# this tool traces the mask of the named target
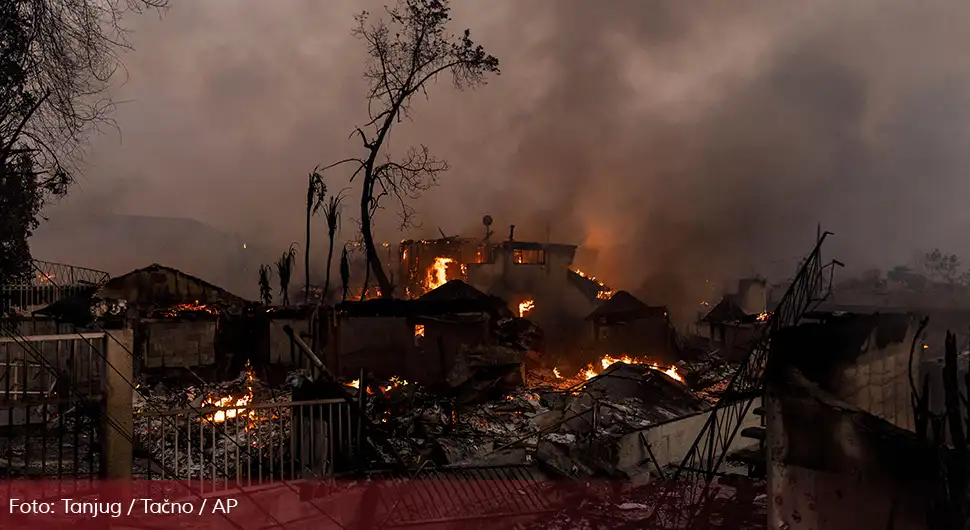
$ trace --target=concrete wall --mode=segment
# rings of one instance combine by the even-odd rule
[[[136,332],[136,344],[142,360],[141,369],[174,368],[208,366],[216,364],[215,344],[218,324],[214,318],[204,320],[144,320],[139,323]]]
[[[915,329],[915,318],[908,315],[848,315],[824,322],[784,330],[774,337],[780,351],[773,351],[767,379],[766,402],[769,490],[769,528],[790,530],[813,529],[853,530],[874,529],[923,529],[930,496],[935,493],[937,457],[932,449],[916,439],[908,376],[908,356]],[[895,517],[894,526],[889,525],[890,516]]]
[[[74,325],[67,323],[58,323],[53,319],[45,317],[22,317],[17,320],[16,326],[20,334],[25,336],[38,335],[46,335],[69,334],[76,333],[76,329]]]
[[[355,318],[343,318],[339,321],[334,342],[339,353],[336,370],[340,376],[353,379],[357,377],[359,370],[363,368],[381,378],[413,376],[407,372],[407,359],[416,349],[414,343],[414,327],[406,318],[396,317],[359,317]],[[333,358],[332,354],[328,354],[327,358]],[[327,347],[334,347],[333,343]]]
[[[289,337],[284,331],[284,326],[288,325],[292,327],[295,333],[306,341],[309,346],[310,341],[303,336],[310,333],[310,320],[308,316],[301,318],[270,318],[268,331],[269,339],[269,346],[268,359],[271,364],[288,364],[302,365],[301,353],[291,351],[291,342]]]
[[[916,329],[916,316],[904,314],[854,315],[832,316],[818,322],[811,322],[779,331],[773,336],[771,362],[796,369],[827,392],[852,405],[886,420],[900,428],[915,430],[909,381],[909,352]],[[919,380],[918,367],[914,365],[914,379]]]
[[[488,321],[459,323],[418,317],[356,317],[341,319],[336,330],[335,345],[339,354],[336,358],[337,366],[333,369],[343,377],[353,379],[357,378],[362,368],[380,378],[400,377],[406,380],[427,383],[439,382],[452,368],[458,352],[463,345],[478,345],[488,340]],[[418,325],[424,325],[424,337],[416,337],[414,328]],[[333,352],[328,350],[324,356],[328,359],[335,359]]]
[[[802,385],[789,380],[770,384],[765,405],[766,412],[769,471],[769,528],[781,530],[882,530],[888,528],[899,530],[920,530],[927,528],[925,518],[930,496],[937,490],[933,475],[936,458],[932,448],[920,446],[914,435],[820,392],[810,384]]]
[[[661,468],[678,465],[682,462],[710,415],[709,410],[651,427],[644,430],[626,435],[619,442],[619,456],[618,469],[631,470],[643,467],[642,463],[650,458],[651,451]],[[761,418],[752,412],[761,405],[761,399],[755,399],[743,420],[740,428],[730,447],[729,452],[756,446],[758,441],[740,436],[740,430],[749,427],[761,426]],[[641,431],[651,447],[649,452],[640,439]],[[646,464],[654,472],[653,464]]]
[[[863,353],[857,359],[855,364],[844,367],[841,371],[839,398],[901,428],[913,431],[915,427],[914,412],[911,403],[911,393],[908,375],[909,351],[915,328],[911,327],[907,333],[904,342],[890,343],[880,348],[875,339],[875,330],[862,349]],[[914,366],[914,377],[919,381],[919,375]]]

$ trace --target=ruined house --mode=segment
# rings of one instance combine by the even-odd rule
[[[707,325],[712,348],[718,349],[721,357],[729,361],[740,361],[748,354],[752,341],[755,337],[759,323],[759,314],[747,314],[736,302],[736,297],[726,296],[701,319],[700,323]]]
[[[908,368],[909,349],[915,330],[915,319],[909,315],[865,315],[817,313],[806,324],[778,331],[774,337],[767,374],[765,401],[769,471],[769,528],[805,529],[812,528],[841,529],[927,528],[926,517],[940,486],[939,455],[913,432],[915,424],[911,405]]]
[[[647,305],[626,291],[619,291],[588,315],[586,320],[592,323],[595,350],[616,355],[620,354],[648,358],[658,362],[673,363],[680,360],[681,354],[678,342],[678,336],[668,316],[667,308]]]
[[[412,381],[434,383],[443,380],[452,368],[461,349],[489,342],[493,323],[512,315],[503,300],[484,294],[459,280],[453,280],[417,299],[409,300],[374,299],[361,302],[344,302],[336,306],[325,354],[327,364],[343,377],[354,378],[361,368],[366,368],[377,377],[388,378],[396,376]]]
[[[574,347],[587,338],[582,322],[590,312],[612,294],[612,290],[593,278],[571,268],[577,249],[575,245],[547,242],[519,241],[514,238],[514,227],[510,227],[509,239],[495,242],[488,237],[481,239],[449,237],[432,240],[408,240],[401,243],[399,253],[400,271],[408,298],[415,298],[452,280],[462,280],[482,292],[497,296],[507,301],[512,311],[535,322],[546,332],[551,350],[563,351]],[[519,308],[529,308],[527,316]]]
[[[212,375],[230,362],[229,352],[219,346],[226,340],[226,334],[219,331],[221,315],[250,304],[246,300],[206,281],[173,268],[157,264],[153,264],[111,279],[96,294],[103,299],[123,300],[127,303],[128,315],[134,331],[135,372],[151,370],[161,373],[179,372],[189,368]]]

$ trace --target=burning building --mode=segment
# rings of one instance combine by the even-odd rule
[[[516,240],[513,224],[505,241],[494,241],[490,230],[482,239],[450,237],[433,240],[409,240],[401,243],[399,255],[400,269],[408,298],[416,298],[452,280],[460,279],[479,290],[506,300],[514,315],[535,321],[546,333],[547,346],[559,350],[590,340],[581,322],[589,313],[613,294],[613,290],[591,276],[572,267],[578,246],[569,244]],[[492,221],[486,216],[486,228]]]
[[[619,291],[590,314],[586,319],[593,324],[593,337],[598,350],[613,352],[621,351],[636,356],[644,356],[670,363],[679,361],[681,356],[677,334],[668,316],[667,308],[648,306],[626,291]]]

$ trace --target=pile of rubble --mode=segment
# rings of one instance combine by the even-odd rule
[[[645,365],[616,363],[597,376],[568,389],[549,386],[527,388],[520,384],[504,386],[504,397],[497,400],[469,400],[468,388],[458,385],[451,396],[430,393],[417,385],[400,385],[387,388],[370,399],[368,413],[377,420],[400,455],[415,465],[427,460],[439,466],[541,464],[559,474],[568,476],[615,475],[625,473],[615,468],[616,460],[602,455],[622,437],[657,424],[708,409],[707,404],[665,373]],[[498,388],[497,382],[508,375],[487,379],[489,391]]]
[[[248,368],[235,380],[217,383],[204,382],[182,389],[170,389],[161,382],[149,388],[140,385],[134,397],[135,476],[162,476],[181,479],[206,478],[233,478],[240,474],[237,470],[271,466],[280,469],[287,457],[283,452],[291,437],[291,419],[289,414],[279,414],[279,408],[292,401],[289,390],[269,389],[255,378]],[[220,464],[230,462],[232,470]]]

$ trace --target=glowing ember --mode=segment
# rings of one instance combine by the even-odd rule
[[[253,420],[259,419],[258,411],[254,410],[245,410],[253,401],[253,394],[252,385],[255,380],[255,375],[247,362],[245,369],[246,373],[246,393],[238,398],[231,395],[219,399],[209,396],[203,403],[202,407],[214,407],[218,408],[233,407],[239,407],[216,411],[208,419],[215,423],[221,423],[237,417],[247,417]],[[253,426],[252,421],[250,421],[250,426]]]
[[[612,289],[606,288],[599,291],[597,294],[596,298],[602,300],[608,300],[613,296],[614,292]]]
[[[684,383],[684,379],[675,366],[665,366],[646,360],[638,360],[626,355],[615,358],[609,355],[604,355],[599,362],[599,367],[593,364],[589,365],[579,372],[574,379],[581,382],[592,379],[614,364],[619,363],[642,365],[661,372],[680,383]],[[553,372],[557,379],[561,378],[558,369],[553,368]]]
[[[51,282],[55,279],[55,274],[51,273],[37,273],[36,276],[37,280],[42,284]]]
[[[443,285],[447,282],[447,269],[449,264],[454,262],[453,259],[445,257],[436,257],[434,262],[428,272],[426,287],[429,291],[437,288]]]
[[[203,304],[199,304],[199,300],[195,300],[194,303],[179,304],[166,309],[157,311],[152,313],[152,316],[176,317],[184,313],[206,313],[218,316],[219,312],[216,308]]]
[[[765,321],[769,318],[771,314],[767,312],[762,312],[758,315],[757,320],[760,321]]]
[[[525,314],[533,310],[535,306],[534,300],[527,300],[519,303],[518,307],[519,317],[524,319]]]
[[[414,336],[417,337],[424,337],[425,335],[425,326],[420,324],[414,326]]]
[[[558,369],[559,368],[553,368],[553,375],[554,375],[556,379],[562,379],[562,377]]]

